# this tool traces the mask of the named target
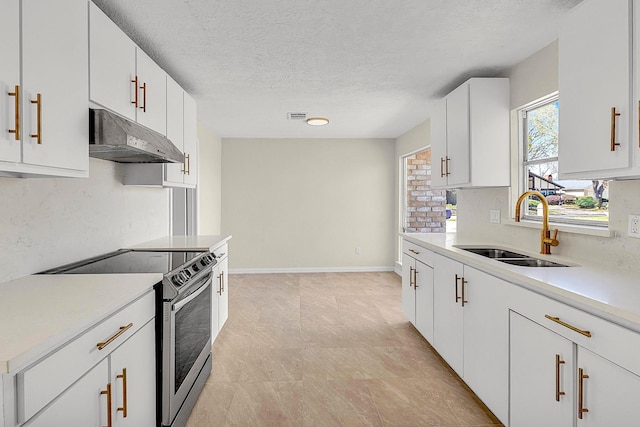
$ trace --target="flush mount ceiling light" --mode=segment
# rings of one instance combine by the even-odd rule
[[[326,118],[318,117],[314,117],[306,119],[306,123],[309,125],[314,126],[323,126],[328,124],[329,122],[330,121]]]

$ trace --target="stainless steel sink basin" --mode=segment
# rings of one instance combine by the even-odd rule
[[[458,246],[458,248],[489,258],[512,265],[530,267],[568,267],[568,265],[558,263],[542,259],[534,258],[528,255],[523,254],[504,249],[491,247],[470,247]]]
[[[495,248],[460,248],[465,250],[485,257],[492,258],[526,258],[529,256],[507,250]]]
[[[569,267],[566,265],[546,260],[533,258],[521,258],[519,259],[499,259],[497,260],[508,264],[517,266],[536,267]]]

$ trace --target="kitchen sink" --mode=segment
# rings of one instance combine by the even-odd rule
[[[460,248],[465,250],[485,257],[492,258],[526,258],[529,256],[522,254],[511,251],[495,248]]]
[[[530,256],[504,249],[489,247],[467,247],[459,246],[458,248],[489,258],[512,265],[530,267],[569,267],[566,265],[542,259],[534,258]]]
[[[506,258],[497,260],[508,264],[517,266],[536,267],[569,267],[566,265],[546,260],[541,259],[531,258],[509,259]]]

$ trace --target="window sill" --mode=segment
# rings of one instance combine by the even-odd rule
[[[608,228],[583,226],[579,225],[564,224],[554,223],[550,222],[550,228],[553,230],[557,228],[559,232],[604,237],[613,237],[613,231]],[[509,219],[503,222],[505,225],[529,228],[541,229],[542,225],[539,221],[522,220],[519,222]]]

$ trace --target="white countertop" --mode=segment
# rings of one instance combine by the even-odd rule
[[[636,331],[640,333],[640,280],[637,272],[626,270],[617,270],[613,267],[590,265],[571,258],[533,253],[509,246],[470,242],[458,243],[455,234],[432,234],[408,233],[403,235],[407,240],[499,278],[552,298]],[[464,246],[497,247],[560,263],[571,265],[570,267],[524,267],[514,266],[460,249],[456,245]]]
[[[233,236],[227,235],[197,235],[195,236],[167,236],[132,246],[124,249],[132,249],[139,250],[143,249],[152,250],[170,250],[174,249],[192,251],[212,251],[226,243]]]
[[[55,275],[33,275],[0,284],[0,374],[11,372],[21,369],[105,318],[135,299],[152,290],[154,284],[162,280],[162,274],[158,273],[141,274]]]

